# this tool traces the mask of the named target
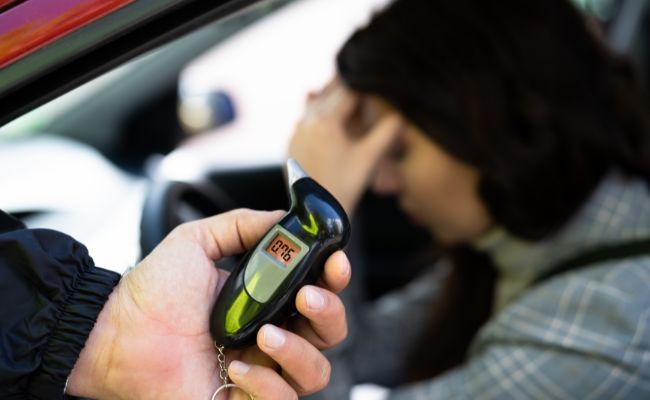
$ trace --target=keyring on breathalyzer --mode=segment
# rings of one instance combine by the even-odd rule
[[[240,390],[246,394],[247,394],[250,399],[251,400],[255,400],[255,398],[250,394],[246,392],[237,385],[235,384],[229,383],[221,386],[215,391],[211,398],[211,400],[216,400],[218,394],[225,390],[235,389],[235,388]]]
[[[223,391],[233,389],[238,389],[247,394],[250,400],[255,400],[254,396],[244,390],[236,384],[229,382],[228,371],[227,373],[226,357],[224,352],[224,348],[216,343],[214,343],[215,348],[218,354],[217,357],[219,372],[219,376],[223,384],[212,394],[211,400],[216,400],[217,395]]]
[[[291,200],[291,207],[282,219],[272,227],[244,257],[237,267],[232,271],[219,294],[210,316],[210,328],[212,336],[219,345],[225,348],[241,348],[255,344],[258,330],[266,323],[279,325],[296,313],[295,300],[298,290],[305,285],[314,284],[322,274],[325,262],[330,255],[346,245],[350,235],[350,224],[346,213],[335,197],[309,176],[295,160],[289,159],[286,164],[287,185]]]

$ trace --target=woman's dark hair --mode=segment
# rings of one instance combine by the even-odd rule
[[[338,71],[344,82],[354,90],[383,98],[454,157],[476,168],[480,174],[479,194],[495,220],[515,235],[536,240],[559,228],[585,200],[608,169],[615,165],[631,174],[650,178],[650,124],[641,87],[630,64],[625,60],[610,53],[587,27],[587,21],[568,0],[397,0],[375,16],[367,26],[359,30],[347,41],[338,55]]]
[[[452,156],[476,168],[480,175],[478,192],[496,223],[522,238],[539,239],[559,229],[588,197],[608,170],[615,166],[628,174],[650,179],[650,125],[645,97],[632,65],[625,58],[612,54],[589,28],[587,20],[568,0],[396,0],[351,37],[342,48],[337,58],[339,75],[347,86],[360,93],[377,95],[393,106]],[[461,362],[472,337],[489,316],[494,276],[489,259],[466,248],[450,252],[454,270],[439,309],[433,310],[427,334],[415,348],[412,378],[417,379],[435,375]]]

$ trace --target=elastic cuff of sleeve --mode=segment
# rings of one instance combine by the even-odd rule
[[[101,310],[106,302],[113,289],[120,280],[120,275],[114,272],[95,267],[92,267],[81,273],[75,283],[71,294],[66,300],[61,309],[60,317],[44,352],[40,369],[33,377],[30,384],[30,398],[37,399],[65,399],[64,390],[66,381],[80,354]],[[60,393],[60,397],[56,394]]]

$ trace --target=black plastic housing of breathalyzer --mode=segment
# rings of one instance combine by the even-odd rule
[[[292,203],[289,211],[245,256],[232,272],[218,296],[210,316],[210,331],[216,343],[227,348],[239,348],[255,344],[258,329],[268,322],[277,326],[296,313],[295,298],[299,289],[305,285],[315,283],[322,273],[325,262],[330,255],[346,245],[350,236],[350,223],[345,211],[336,199],[324,188],[305,174],[295,161],[291,160],[287,164],[289,179],[288,185]],[[277,237],[279,243],[285,242],[284,260],[293,256],[300,257],[294,264],[285,261],[278,255],[274,259],[270,250]]]

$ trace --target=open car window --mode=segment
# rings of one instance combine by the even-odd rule
[[[129,120],[146,121],[151,126],[155,125],[148,114],[140,114],[140,109],[161,103],[171,103],[170,119],[174,118],[174,100],[180,70],[196,56],[286,4],[288,0],[277,0],[255,3],[225,19],[221,19],[180,37],[102,75],[13,120],[0,128],[0,186],[4,187],[0,200],[0,208],[19,217],[30,227],[47,227],[68,233],[88,245],[98,263],[121,271],[139,258],[139,227],[141,210],[148,184],[141,171],[127,170],[129,165],[126,154],[138,145],[123,140],[134,138],[152,147],[164,139],[153,129],[128,128]],[[33,60],[64,40],[65,35],[36,49],[2,69],[3,73],[14,66]],[[66,35],[94,29],[90,24]],[[156,107],[155,114],[166,114]]]
[[[0,125],[47,101],[52,99],[146,51],[154,48],[200,26],[234,12],[258,1],[254,0],[161,0],[153,1],[131,0],[64,0],[55,2],[46,0],[26,0],[18,2],[3,1],[0,5],[0,109]]]

